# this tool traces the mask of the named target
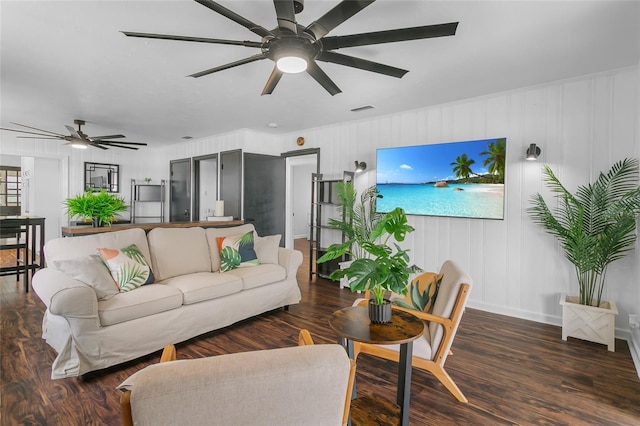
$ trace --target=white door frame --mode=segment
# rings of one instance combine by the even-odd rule
[[[311,153],[298,156],[290,156],[286,158],[286,189],[285,198],[286,196],[285,211],[286,218],[285,225],[285,247],[288,248],[293,249],[293,199],[294,195],[292,189],[292,180],[294,168],[298,166],[312,164],[316,165],[316,170],[319,162],[319,153]],[[311,184],[311,176],[309,176],[308,183]],[[309,204],[312,202],[309,199]]]

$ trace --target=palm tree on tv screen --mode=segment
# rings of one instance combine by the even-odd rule
[[[505,141],[503,137],[502,139],[498,139],[494,142],[489,143],[487,151],[480,152],[480,155],[484,155],[489,156],[483,161],[483,166],[488,166],[488,171],[493,177],[497,176],[497,181],[504,184],[505,170],[505,158],[506,156]]]
[[[471,167],[475,162],[475,160],[468,158],[467,154],[464,153],[456,158],[455,162],[450,163],[450,165],[454,166],[453,171],[456,175],[456,177],[461,179],[468,180],[469,176],[473,173]]]

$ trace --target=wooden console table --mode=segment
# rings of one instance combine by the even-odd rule
[[[149,223],[123,224],[115,224],[111,226],[99,227],[92,227],[91,225],[71,226],[61,227],[62,235],[66,237],[71,237],[96,234],[101,233],[117,231],[135,228],[140,228],[148,233],[151,229],[158,228],[179,228],[200,227],[204,228],[221,227],[219,228],[238,226],[244,224],[244,220],[232,220],[230,221],[197,221],[175,222]]]

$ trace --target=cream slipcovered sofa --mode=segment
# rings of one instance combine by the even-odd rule
[[[278,247],[280,236],[257,237],[252,224],[226,228],[155,228],[147,234],[138,228],[80,237],[54,239],[45,244],[47,267],[37,272],[33,279],[33,289],[46,306],[43,322],[43,338],[59,353],[52,366],[52,379],[76,376],[131,360],[161,349],[168,344],[180,342],[264,312],[299,302],[301,297],[295,274],[302,261],[302,254],[298,251]],[[157,283],[141,286],[131,291],[105,296],[100,287],[94,283],[93,268],[99,268],[91,258],[98,248],[120,249],[135,244],[152,268]],[[254,231],[255,248],[260,264],[221,273],[216,237],[238,235]]]

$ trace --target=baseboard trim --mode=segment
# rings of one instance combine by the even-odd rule
[[[634,329],[629,333],[629,337],[628,341],[630,350],[639,379],[640,377],[640,329]]]
[[[503,306],[498,306],[470,300],[468,300],[467,305],[468,307],[484,311],[502,315],[548,324],[555,325],[560,327],[562,323],[561,317],[556,315],[548,315],[530,311],[518,310],[520,309],[507,308]]]
[[[509,308],[468,300],[467,307],[493,313],[547,324],[554,325],[560,327],[562,326],[562,317],[554,315],[547,315],[528,311]],[[631,330],[616,328],[615,337],[627,341],[632,358],[638,376],[640,379],[640,329]]]

